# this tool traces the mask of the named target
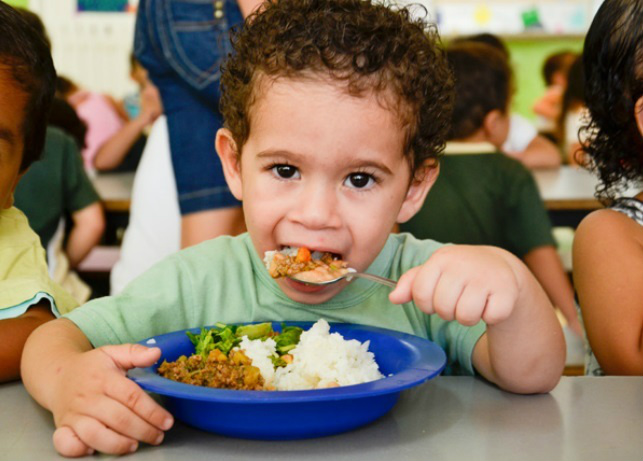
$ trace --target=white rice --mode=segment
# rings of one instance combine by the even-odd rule
[[[274,369],[271,359],[276,353],[276,345],[274,340],[250,340],[244,336],[238,348],[244,350],[254,366],[259,368],[267,386],[271,386],[278,390],[297,390],[314,389],[358,384],[383,378],[374,359],[374,354],[368,351],[369,341],[362,343],[356,340],[346,340],[338,333],[329,333],[330,325],[322,318],[308,330],[303,332],[298,345],[290,351],[294,361],[285,367]]]
[[[292,390],[313,389],[358,384],[383,378],[374,359],[374,354],[368,351],[369,341],[362,343],[356,340],[346,340],[338,333],[329,333],[330,325],[323,319],[315,323],[309,330],[302,333],[300,343],[290,352],[293,357],[293,362],[285,367],[276,369],[274,384],[277,390]]]
[[[270,338],[263,341],[261,340],[250,340],[247,336],[243,336],[241,342],[237,348],[243,350],[246,356],[252,360],[252,365],[258,368],[265,381],[264,386],[273,386],[275,371],[271,358],[272,356],[276,356],[276,344],[274,340]]]

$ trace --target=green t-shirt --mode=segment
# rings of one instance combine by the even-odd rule
[[[61,217],[68,213],[73,213],[99,201],[99,197],[85,172],[80,154],[73,138],[56,128],[51,127],[47,129],[43,157],[32,165],[20,181],[14,194],[15,206],[24,212],[28,219],[31,227],[40,237],[42,245],[46,248],[57,229]]]
[[[532,175],[520,162],[495,151],[484,150],[486,145],[472,144],[481,148],[480,153],[457,153],[451,148],[441,160],[438,179],[429,193],[421,210],[408,222],[400,225],[400,231],[411,233],[419,239],[431,239],[459,244],[474,244],[498,246],[507,250],[520,258],[536,248],[547,245],[555,245],[549,218]],[[457,146],[464,150],[461,143]]]
[[[475,344],[486,329],[482,322],[473,327],[466,327],[455,322],[447,322],[435,315],[427,315],[417,309],[414,304],[394,305],[387,299],[391,288],[361,279],[355,280],[331,300],[321,304],[311,305],[294,302],[284,294],[265,268],[248,235],[244,234],[238,237],[220,237],[176,253],[153,267],[134,281],[118,296],[95,299],[67,316],[81,329],[94,346],[134,342],[156,335],[183,329],[211,325],[217,322],[230,323],[265,321],[315,321],[322,317],[330,322],[347,322],[382,327],[417,335],[434,341],[446,350],[448,360],[447,373],[473,373],[471,355]],[[441,244],[431,241],[420,241],[407,234],[390,235],[385,246],[368,271],[375,274],[396,279],[411,268],[424,263]]]
[[[45,253],[36,234],[30,228],[26,218],[20,210],[14,207],[7,209],[0,209],[0,320],[20,316],[29,308],[44,299],[49,301],[53,313],[57,316],[68,312],[77,306],[77,302],[58,285],[50,279],[45,258]]]

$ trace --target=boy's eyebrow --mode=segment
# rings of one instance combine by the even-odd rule
[[[370,167],[378,169],[389,175],[393,175],[392,170],[383,163],[368,159],[364,160],[356,159],[348,164],[348,168],[359,168]],[[266,150],[257,154],[258,158],[280,157],[279,156],[290,158],[296,161],[303,156],[294,152],[283,150]]]

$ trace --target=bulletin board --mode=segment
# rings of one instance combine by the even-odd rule
[[[601,1],[595,0],[436,0],[430,2],[434,17],[442,34],[446,36],[464,35],[485,32],[506,36],[526,35],[530,37],[558,35],[567,36],[584,35]]]

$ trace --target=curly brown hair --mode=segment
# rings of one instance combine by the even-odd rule
[[[251,124],[251,108],[259,96],[260,79],[265,78],[322,78],[343,84],[350,95],[375,94],[379,100],[392,102],[407,133],[404,150],[414,172],[419,170],[426,159],[436,159],[443,149],[450,123],[453,97],[453,82],[435,26],[429,25],[405,8],[393,8],[361,0],[267,0],[258,11],[248,18],[242,28],[234,31],[232,37],[234,53],[222,67],[222,90],[221,107],[226,127],[230,130],[240,152],[249,135]]]

